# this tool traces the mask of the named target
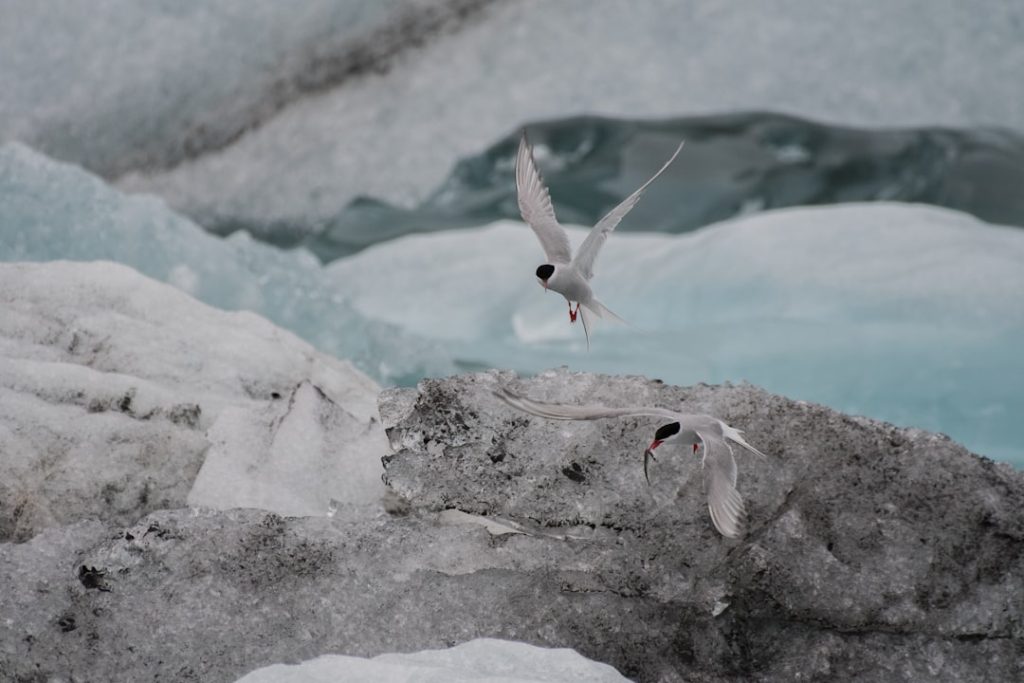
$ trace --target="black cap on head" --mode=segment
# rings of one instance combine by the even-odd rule
[[[680,422],[674,422],[662,426],[657,429],[655,435],[655,439],[661,441],[666,440],[680,431]]]
[[[536,276],[542,280],[546,280],[550,278],[555,270],[554,266],[549,264],[545,264],[538,267],[536,271]]]

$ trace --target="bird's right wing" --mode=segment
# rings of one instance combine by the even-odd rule
[[[736,488],[737,474],[737,467],[731,448],[725,439],[710,430],[701,430],[697,432],[704,446],[703,471],[704,487],[708,502],[708,507],[713,524],[722,535],[729,538],[737,538],[742,534],[743,522],[745,515],[744,501]]]
[[[580,246],[573,263],[585,279],[590,280],[593,276],[593,269],[598,255],[608,236],[639,201],[648,186],[662,174],[672,164],[685,144],[681,142],[673,154],[658,171],[651,178],[602,218],[593,228]]]
[[[548,191],[535,165],[531,149],[524,130],[521,138],[516,159],[516,179],[518,204],[522,218],[533,230],[538,237],[549,263],[570,263],[572,256],[571,247],[566,232],[556,219]]]
[[[654,407],[620,408],[613,408],[597,405],[570,405],[538,402],[518,395],[505,388],[501,388],[494,392],[495,396],[508,405],[521,411],[536,416],[554,420],[592,420],[621,417],[650,416],[667,418],[675,421],[679,419],[680,415],[670,410]]]

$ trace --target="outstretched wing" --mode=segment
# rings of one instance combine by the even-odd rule
[[[566,232],[556,219],[548,191],[535,165],[531,148],[523,131],[518,150],[516,162],[516,179],[518,204],[522,218],[533,230],[538,237],[549,263],[570,263],[572,256],[571,247]]]
[[[667,418],[678,421],[680,415],[670,410],[653,407],[621,408],[613,408],[597,405],[569,405],[549,403],[534,401],[518,395],[505,388],[500,388],[493,394],[505,403],[523,412],[553,420],[593,420],[618,417],[651,416]]]
[[[593,277],[593,268],[599,253],[608,236],[628,213],[637,203],[648,186],[664,172],[680,153],[684,143],[681,142],[673,154],[660,170],[639,188],[602,218],[592,229],[580,247],[574,260],[573,264],[584,278],[588,280]]]
[[[742,534],[743,522],[745,515],[744,501],[736,488],[737,474],[737,467],[731,448],[725,439],[709,430],[701,430],[697,432],[704,446],[703,469],[704,488],[708,501],[708,507],[712,521],[716,529],[725,537],[736,538]]]

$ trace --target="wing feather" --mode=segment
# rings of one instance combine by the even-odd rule
[[[557,221],[548,191],[534,162],[532,151],[524,131],[521,138],[516,159],[516,179],[518,204],[522,218],[534,231],[541,244],[549,263],[570,263],[572,256],[571,247],[566,232]]]
[[[495,396],[506,404],[523,412],[537,416],[555,420],[593,420],[618,417],[651,416],[667,418],[674,420],[680,420],[680,414],[669,410],[655,407],[617,408],[611,408],[599,405],[569,405],[540,402],[525,398],[505,388],[501,388],[494,392]]]
[[[725,537],[736,538],[742,534],[743,524],[746,513],[744,503],[736,487],[737,475],[737,468],[731,447],[721,436],[707,430],[702,430],[697,433],[704,445],[703,472],[704,486],[708,501],[708,509],[715,528]]]
[[[572,263],[587,280],[593,278],[593,268],[599,253],[608,236],[637,203],[648,186],[664,172],[680,153],[684,143],[681,142],[673,154],[663,166],[651,178],[602,218],[592,229],[580,247]]]

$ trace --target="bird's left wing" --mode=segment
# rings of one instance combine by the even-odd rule
[[[732,450],[727,441],[712,430],[701,430],[697,433],[704,445],[703,472],[704,487],[708,502],[708,507],[713,524],[722,535],[729,538],[736,538],[741,536],[745,514],[744,501],[736,488],[737,468]]]
[[[673,154],[657,173],[607,214],[593,227],[587,237],[581,245],[572,263],[586,280],[593,278],[593,268],[599,253],[608,236],[637,203],[648,186],[664,172],[680,153],[684,143],[682,141]]]
[[[593,420],[619,417],[652,416],[678,420],[679,414],[669,410],[655,407],[615,408],[598,405],[570,405],[549,403],[534,401],[518,395],[505,388],[500,388],[494,392],[495,396],[505,403],[523,412],[553,420]]]

